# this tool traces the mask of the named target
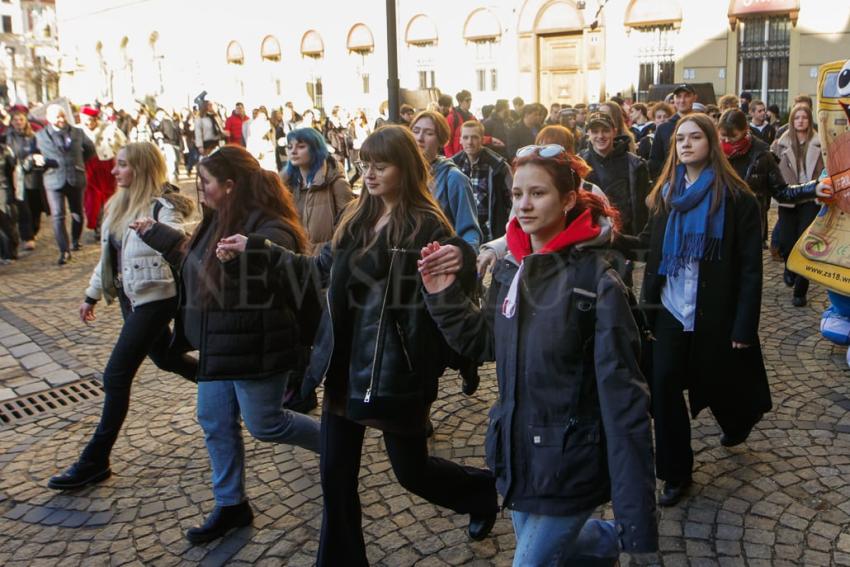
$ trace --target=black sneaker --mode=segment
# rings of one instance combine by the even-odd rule
[[[470,396],[475,393],[480,383],[480,377],[478,373],[478,365],[476,361],[468,360],[463,362],[462,366],[459,371],[459,373],[462,379],[462,390],[465,395]]]
[[[111,476],[111,470],[108,463],[97,463],[85,461],[77,461],[64,472],[51,478],[48,483],[48,487],[55,490],[65,490],[78,489],[104,480]]]
[[[471,539],[475,541],[480,541],[487,537],[493,528],[497,518],[497,511],[490,514],[481,515],[471,514],[468,529],[468,534]]]
[[[248,501],[232,506],[216,506],[207,518],[202,526],[192,528],[187,531],[186,538],[191,544],[198,544],[211,541],[226,534],[231,529],[244,527],[250,525],[253,519],[253,513]]]

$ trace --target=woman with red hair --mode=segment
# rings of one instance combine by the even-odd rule
[[[420,265],[428,309],[450,345],[465,356],[481,361],[496,360],[499,397],[490,414],[490,424],[485,443],[488,464],[495,476],[506,507],[510,509],[517,539],[514,566],[573,564],[578,561],[616,562],[622,540],[623,550],[632,553],[655,552],[657,539],[648,387],[638,365],[639,331],[631,312],[628,290],[606,258],[619,216],[604,200],[580,188],[584,163],[555,144],[525,147],[517,152],[512,197],[515,216],[507,227],[508,257],[496,266],[484,310],[466,296],[436,243],[423,249]],[[616,520],[612,522],[589,519],[594,510],[612,498]]]

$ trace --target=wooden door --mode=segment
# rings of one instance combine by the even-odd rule
[[[568,35],[538,36],[539,69],[538,76],[538,100],[547,107],[553,102],[569,103],[574,104],[584,100],[584,80],[582,60],[583,42],[581,33]]]

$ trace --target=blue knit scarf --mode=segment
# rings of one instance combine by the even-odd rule
[[[685,182],[685,165],[678,165],[676,173],[676,183],[671,201],[672,209],[667,222],[665,233],[659,274],[677,276],[680,270],[693,262],[697,262],[719,258],[724,228],[725,206],[725,197],[714,213],[710,213],[712,202],[712,190],[716,173],[709,167],[705,168],[695,182],[686,189]],[[663,189],[663,196],[668,197],[670,189],[669,183]]]

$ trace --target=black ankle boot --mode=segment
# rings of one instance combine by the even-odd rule
[[[186,538],[193,544],[208,542],[222,536],[232,528],[238,528],[250,525],[253,519],[253,513],[248,501],[232,506],[216,506],[202,526],[189,529],[186,534]]]
[[[48,487],[55,490],[61,490],[78,489],[88,485],[96,483],[106,479],[111,475],[111,470],[108,463],[98,463],[86,461],[77,461],[64,472],[51,478],[48,483]]]
[[[481,515],[471,514],[468,529],[468,534],[470,538],[476,541],[480,541],[487,537],[493,528],[497,518],[497,512],[494,511],[490,514]]]

